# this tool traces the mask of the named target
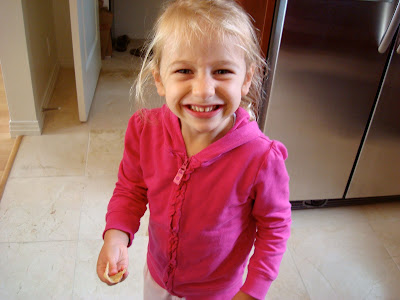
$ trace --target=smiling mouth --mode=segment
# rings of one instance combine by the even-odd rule
[[[193,111],[198,112],[210,112],[216,110],[220,107],[220,105],[204,106],[188,105],[188,108]]]

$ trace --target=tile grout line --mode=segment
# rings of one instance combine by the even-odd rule
[[[379,232],[377,232],[372,224],[370,219],[367,214],[365,210],[366,205],[361,211],[366,220],[367,223],[370,228],[375,235],[377,239],[381,242],[381,245],[385,250],[390,259],[395,265],[400,273],[400,265],[396,263],[395,259],[394,261],[394,256],[392,256],[388,249],[385,245],[385,243]]]
[[[90,151],[91,134],[91,130],[92,129],[88,128],[88,141],[86,153],[85,171],[85,177],[89,177],[88,170],[89,151]]]
[[[300,272],[296,262],[292,254],[292,250],[288,247],[287,246],[287,251],[288,251],[291,258],[293,262],[297,272],[300,277],[302,283],[304,288],[305,288],[305,292],[306,291],[309,298],[310,300],[311,298],[311,297],[306,284],[305,283],[303,278]]]
[[[400,258],[400,256],[392,256],[392,259],[396,265],[400,273],[400,262],[399,264],[397,263],[396,262],[394,259],[396,257]]]
[[[2,241],[1,240],[0,245],[11,244],[35,244],[54,243],[66,243],[70,242],[89,241],[103,241],[102,239],[98,238],[96,239],[84,239],[80,240],[76,239],[66,240],[47,240],[29,241]]]
[[[73,300],[74,296],[76,277],[77,267],[79,251],[80,235],[82,216],[82,211],[83,203],[85,200],[86,193],[87,189],[87,182],[86,180],[86,184],[83,189],[82,198],[79,215],[78,236],[76,242],[75,256],[74,271],[72,285],[72,298]],[[90,144],[91,135],[90,133],[90,129],[89,127],[88,134],[88,139],[86,153],[85,169],[84,176],[87,180],[88,176],[88,172],[87,171],[89,154]]]
[[[385,245],[385,243],[380,234],[375,230],[373,224],[372,226],[371,222],[366,213],[363,209],[362,211],[363,215],[364,215],[369,226],[374,233],[377,238],[381,243],[382,247],[383,247],[390,258],[398,268],[400,272],[400,266],[398,265],[397,264],[393,257]]]
[[[391,256],[390,254],[390,257],[393,262],[397,268],[400,274],[400,265],[396,263],[395,258],[394,260],[395,256]],[[387,250],[385,246],[386,252]]]
[[[82,197],[79,214],[79,220],[77,236],[76,243],[75,256],[74,267],[74,271],[72,281],[72,299],[74,298],[75,284],[76,275],[78,258],[79,252],[80,233],[81,225],[82,210],[84,199],[85,201],[85,194],[87,187],[87,185],[85,185],[82,192]]]

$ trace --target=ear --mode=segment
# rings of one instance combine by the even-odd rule
[[[152,73],[156,86],[157,90],[157,93],[160,95],[158,96],[164,97],[165,95],[165,90],[159,70],[153,70]]]
[[[249,91],[250,85],[251,87],[252,79],[254,74],[255,68],[254,64],[252,64],[248,69],[245,76],[243,84],[241,90],[241,95],[242,97],[247,95]]]

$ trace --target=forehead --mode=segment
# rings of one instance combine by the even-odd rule
[[[244,59],[244,50],[239,45],[235,39],[231,37],[225,37],[222,39],[211,40],[212,34],[207,37],[193,37],[185,39],[177,37],[168,39],[165,43],[163,49],[162,47],[161,60],[165,63],[170,63],[175,60],[187,60],[185,59],[194,60],[207,60],[211,61],[216,60],[232,60],[238,62],[238,60]]]

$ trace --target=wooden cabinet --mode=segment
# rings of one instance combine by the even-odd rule
[[[272,26],[275,4],[276,0],[237,0],[244,8],[253,18],[255,22],[255,26],[258,28],[260,35],[260,41],[262,50],[265,56],[267,56],[267,54]]]

